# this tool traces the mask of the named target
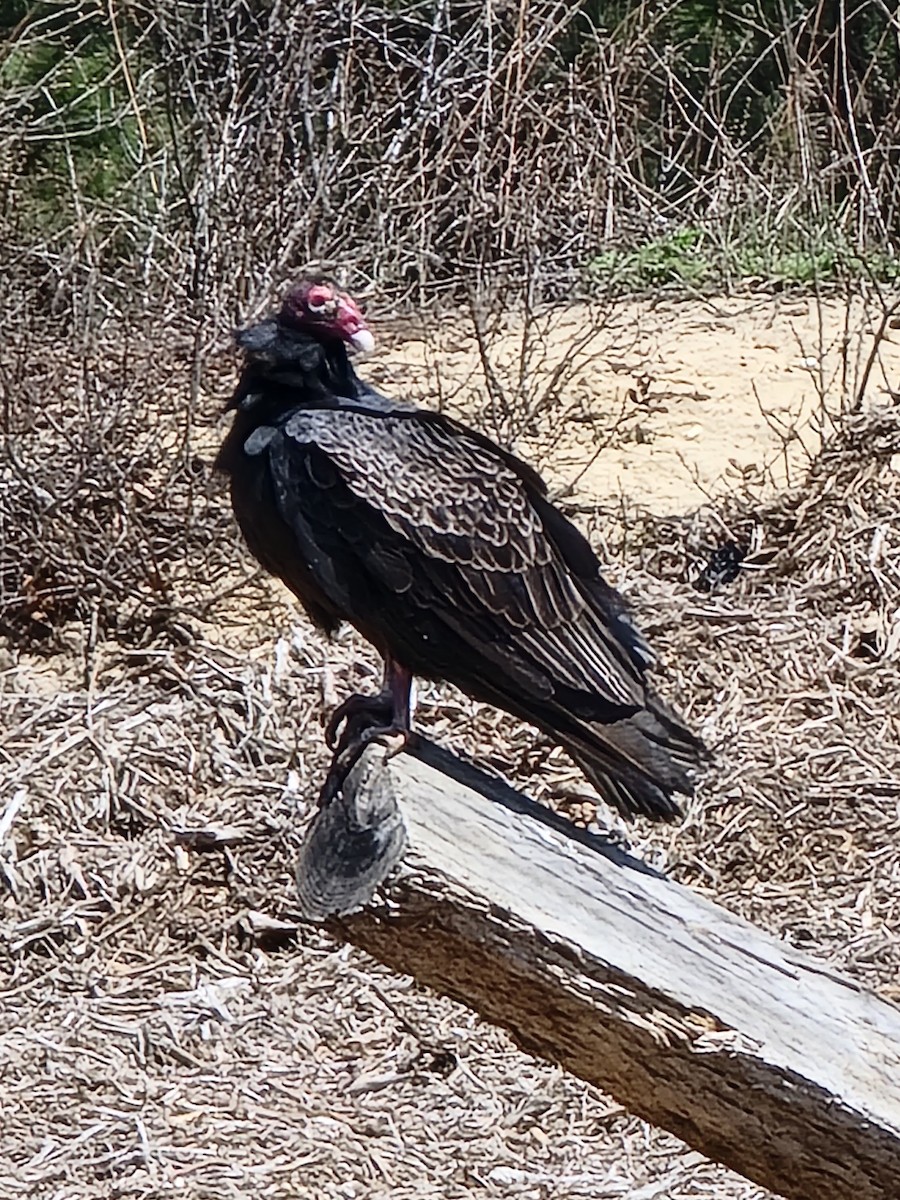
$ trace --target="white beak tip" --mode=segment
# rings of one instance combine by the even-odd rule
[[[354,350],[361,353],[367,353],[373,350],[375,345],[375,339],[371,332],[365,328],[361,328],[352,334],[349,339],[349,343]]]

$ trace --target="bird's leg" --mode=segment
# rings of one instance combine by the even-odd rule
[[[385,662],[384,686],[377,696],[353,696],[343,703],[332,718],[326,734],[330,745],[342,720],[345,724],[337,743],[329,772],[319,796],[319,806],[324,805],[337,794],[365,747],[375,740],[381,741],[387,746],[390,758],[401,752],[407,745],[411,736],[411,698],[412,672],[388,657]],[[389,719],[372,725],[367,720],[374,716]]]
[[[391,700],[392,721],[391,726],[395,733],[409,734],[411,728],[411,710],[412,706],[411,695],[413,679],[412,671],[393,660],[388,658],[385,669],[385,679]]]

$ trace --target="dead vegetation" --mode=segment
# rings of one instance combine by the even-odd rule
[[[649,617],[670,649],[670,663],[691,663],[677,685],[689,688],[701,710],[710,712],[719,750],[713,795],[693,808],[675,848],[679,877],[709,892],[727,906],[826,958],[886,998],[899,998],[900,920],[896,897],[900,808],[900,722],[894,697],[900,639],[900,548],[897,521],[900,481],[900,413],[893,407],[850,416],[818,455],[802,485],[753,510],[735,502],[676,526],[650,521],[641,564],[656,579],[682,580],[691,560],[704,562],[713,546],[730,537],[752,551],[739,582],[710,596],[691,598],[679,587],[680,633],[672,629],[671,597]],[[685,836],[693,847],[685,857]]]
[[[177,636],[179,622],[208,610],[222,588],[251,573],[234,543],[229,515],[202,454],[204,428],[216,419],[212,412],[201,418],[191,398],[188,376],[190,352],[167,337],[164,357],[147,338],[127,329],[114,336],[94,336],[80,349],[41,337],[32,326],[7,343],[0,358],[0,398],[3,408],[3,452],[0,461],[0,633],[21,646],[43,641],[53,645],[73,619],[87,628],[93,641],[112,636],[141,645],[161,630]]]
[[[217,484],[183,452],[207,459],[216,438],[216,369],[188,413],[190,358],[181,366],[184,389],[172,388],[171,368],[136,346],[124,357],[74,361],[53,405],[41,406],[34,357],[7,398],[14,454],[4,468],[3,513],[12,548],[3,578],[13,578],[17,621],[9,621],[0,684],[0,869],[4,885],[1,1056],[5,1099],[0,1154],[10,1196],[642,1196],[645,1200],[761,1197],[752,1187],[626,1115],[608,1098],[519,1053],[460,1008],[293,924],[291,871],[298,833],[326,762],[320,734],[324,710],[375,672],[371,653],[350,635],[328,646],[264,583],[251,583]],[[900,919],[900,723],[894,701],[900,640],[900,413],[894,405],[850,413],[802,483],[770,500],[733,499],[669,521],[632,509],[596,511],[594,529],[664,658],[663,680],[715,748],[717,765],[677,829],[621,831],[656,865],[896,1001]],[[472,755],[580,820],[595,815],[580,775],[529,730],[427,685],[420,692],[419,721],[436,739]],[[35,640],[21,582],[9,574],[25,530],[40,529],[44,543],[33,561],[61,581],[82,570],[69,599],[43,608],[54,636]],[[750,552],[738,581],[703,594],[692,587],[713,550],[733,540]],[[109,593],[95,593],[78,547],[107,547]],[[153,626],[147,564],[162,562],[167,619]],[[63,455],[87,417],[88,468],[73,470]],[[55,507],[38,494],[35,464],[55,462]],[[129,497],[121,525],[97,517]]]
[[[743,280],[792,282],[891,273],[900,205],[896,158],[899,118],[896,14],[880,0],[861,0],[845,8],[817,0],[731,12],[708,2],[663,8],[633,0],[611,6],[555,0],[484,4],[469,0],[374,0],[257,7],[238,0],[50,4],[9,3],[0,18],[6,38],[0,65],[0,254],[24,291],[85,323],[152,306],[232,318],[237,306],[251,307],[301,262],[333,260],[352,267],[355,283],[424,301],[505,281],[515,290],[554,299],[574,281],[585,287],[706,287]]]

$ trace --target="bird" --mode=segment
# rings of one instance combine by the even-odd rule
[[[291,589],[314,624],[330,635],[347,621],[380,652],[385,665],[382,689],[374,696],[354,695],[337,708],[325,732],[332,748],[361,715],[369,721],[365,736],[394,737],[400,747],[411,737],[410,691],[414,677],[453,684],[473,699],[495,706],[538,728],[566,750],[603,799],[627,817],[673,820],[682,814],[676,795],[692,795],[697,769],[708,754],[703,743],[654,691],[647,677],[655,659],[621,595],[603,578],[600,562],[582,532],[551,502],[545,482],[532,467],[479,431],[443,413],[386,397],[359,378],[350,354],[372,350],[375,341],[358,302],[327,276],[301,278],[286,292],[280,310],[235,335],[245,360],[237,387],[226,408],[234,415],[215,463],[229,478],[233,511],[249,549],[263,567]]]

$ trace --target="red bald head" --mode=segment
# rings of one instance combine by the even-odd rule
[[[356,302],[330,280],[322,278],[302,280],[290,289],[285,298],[281,315],[283,320],[321,339],[340,339],[358,351],[370,351],[374,345],[374,339]]]

